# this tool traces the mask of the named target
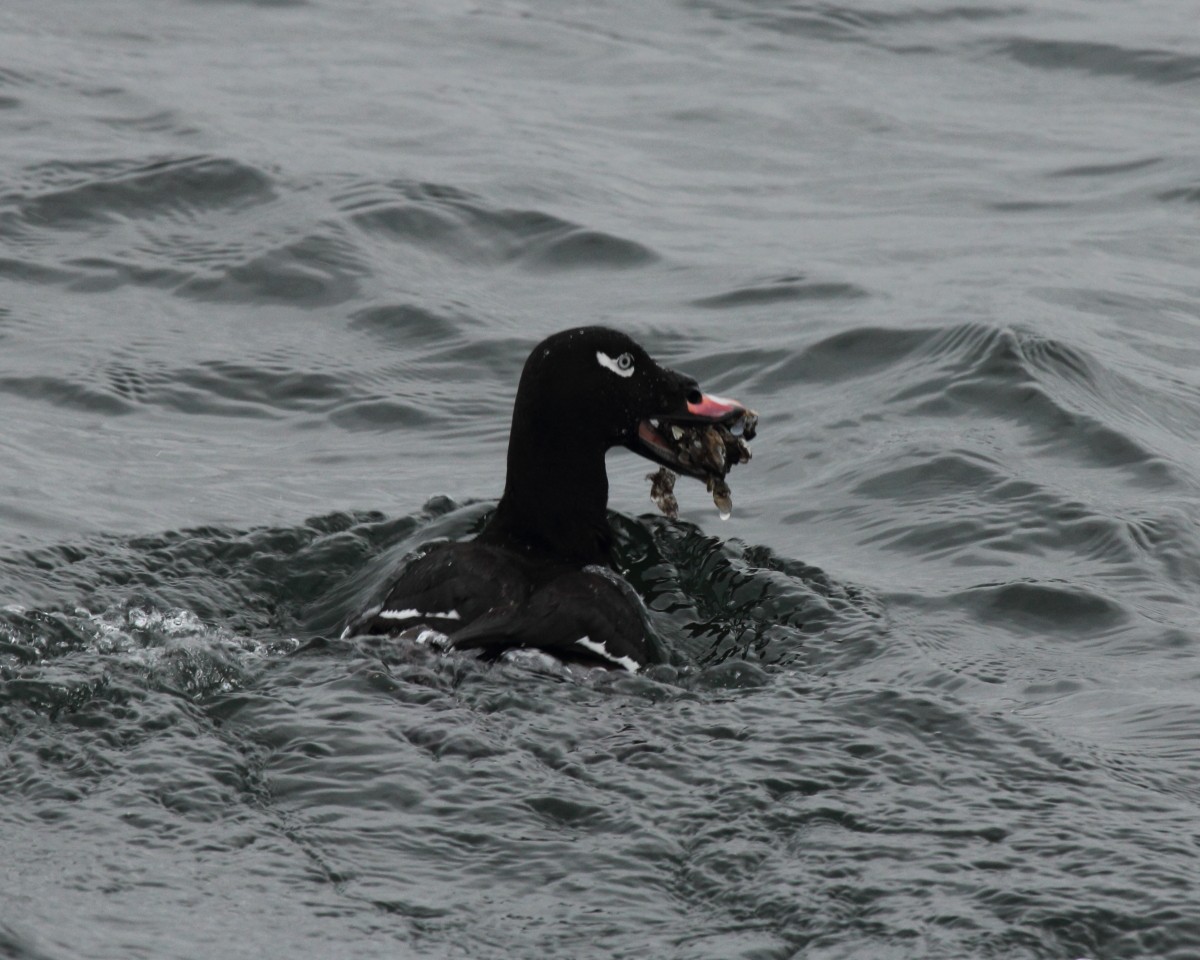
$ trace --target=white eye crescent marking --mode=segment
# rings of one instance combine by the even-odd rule
[[[596,356],[600,365],[622,377],[631,377],[634,371],[634,359],[631,353],[625,352],[615,359],[598,350]]]

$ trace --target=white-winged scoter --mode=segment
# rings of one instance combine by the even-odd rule
[[[539,649],[565,662],[638,671],[648,660],[642,605],[627,583],[611,569],[612,532],[607,517],[606,451],[620,445],[671,469],[700,479],[721,481],[729,467],[722,452],[716,459],[691,456],[678,440],[697,436],[696,427],[742,424],[746,440],[752,438],[756,415],[736,402],[702,394],[695,380],[657,364],[631,337],[612,329],[586,326],[553,334],[535,347],[525,363],[516,397],[509,440],[505,489],[496,509],[474,541],[441,544],[406,564],[381,602],[351,620],[346,634],[393,634],[423,626],[447,637],[450,648],[478,650],[491,659],[513,649]]]

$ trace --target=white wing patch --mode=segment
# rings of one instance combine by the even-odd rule
[[[624,368],[619,364],[617,360],[609,356],[602,351],[597,351],[596,357],[601,366],[624,378],[632,377],[634,371],[634,367],[631,362]]]
[[[605,659],[622,667],[632,673],[637,673],[639,669],[638,664],[631,658],[626,656],[616,657],[610,654],[603,643],[595,642],[586,636],[574,641],[579,645]]]
[[[401,620],[413,618],[436,618],[454,620],[462,619],[459,613],[456,609],[443,612],[423,612],[413,608],[408,609],[382,610],[377,616],[382,619],[392,619]]]

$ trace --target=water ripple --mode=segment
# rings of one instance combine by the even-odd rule
[[[1020,6],[965,5],[959,4],[912,6],[901,9],[857,5],[853,7],[840,3],[790,3],[779,9],[776,5],[753,0],[734,2],[710,0],[692,0],[692,5],[708,12],[718,19],[742,22],[785,36],[796,36],[830,42],[857,42],[892,48],[887,39],[890,34],[910,28],[926,28],[924,36],[928,36],[928,26],[950,23],[983,23],[1020,16],[1026,9]],[[915,48],[910,45],[894,47],[897,52],[930,51],[930,46],[923,44]]]
[[[121,161],[86,163],[54,163],[27,170],[25,176],[48,187],[25,197],[8,195],[3,201],[26,226],[55,229],[76,228],[84,221],[104,222],[126,217],[146,217],[189,218],[202,211],[217,208],[233,208],[268,202],[276,196],[270,177],[255,168],[227,158],[197,156],[136,163]]]
[[[1129,614],[1122,604],[1081,584],[1064,582],[1040,582],[1019,580],[1008,583],[981,585],[959,594],[955,599],[971,610],[974,616],[984,623],[1001,623],[1007,629],[1041,635],[1051,632],[1059,636],[1083,638],[1099,643],[1106,635],[1122,629],[1129,621]]]
[[[691,302],[695,306],[720,309],[730,309],[747,306],[814,299],[824,300],[852,299],[868,296],[867,292],[853,284],[845,283],[809,281],[801,277],[782,277],[765,283],[742,287],[730,291],[696,299]]]
[[[1014,37],[995,44],[994,51],[1027,66],[1045,70],[1072,70],[1094,75],[1124,77],[1156,85],[1171,85],[1192,83],[1200,78],[1200,57],[1159,49],[1133,48],[1108,43],[1064,40],[1049,40],[1026,37]]]
[[[401,182],[359,185],[335,198],[359,228],[471,263],[516,263],[533,270],[588,269],[624,269],[648,265],[659,258],[651,249],[635,241],[581,226],[538,210],[499,208],[470,193],[444,184]]]

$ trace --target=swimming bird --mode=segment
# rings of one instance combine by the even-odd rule
[[[417,627],[437,631],[452,649],[480,651],[493,660],[511,649],[539,650],[567,663],[639,671],[649,660],[643,606],[632,589],[612,568],[613,534],[607,516],[608,484],[604,454],[620,445],[675,471],[701,479],[722,479],[728,468],[724,453],[699,455],[698,426],[743,424],[746,439],[752,437],[757,416],[737,402],[703,394],[694,379],[658,364],[639,344],[622,332],[602,327],[581,327],[554,334],[535,346],[524,365],[515,399],[508,446],[506,482],[498,505],[475,540],[439,544],[403,567],[380,603],[352,618],[344,634],[396,634]]]

